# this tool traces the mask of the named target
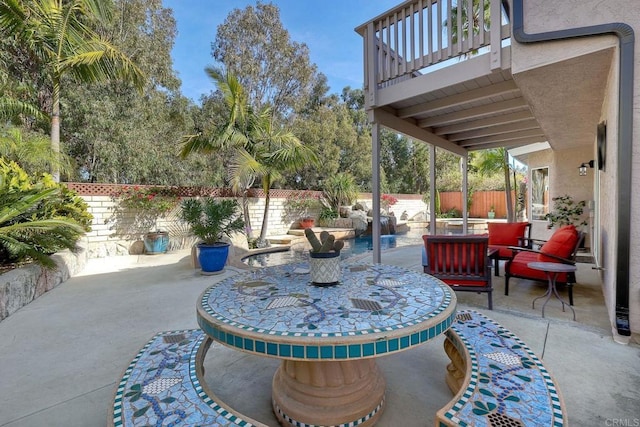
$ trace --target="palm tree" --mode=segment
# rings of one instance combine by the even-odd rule
[[[252,128],[253,132],[251,136],[252,144],[243,148],[238,146],[229,169],[233,182],[237,180],[241,181],[249,176],[253,176],[261,180],[262,188],[265,195],[265,205],[259,242],[264,242],[266,238],[270,200],[270,190],[273,184],[283,179],[284,173],[302,169],[306,165],[317,163],[317,157],[315,153],[301,142],[294,134],[274,124],[272,110],[266,107],[258,114],[253,117],[254,124]]]
[[[474,165],[481,175],[490,175],[499,172],[503,173],[505,181],[505,193],[507,213],[507,221],[512,222],[515,220],[511,189],[509,155],[505,148],[497,148],[480,151],[474,161]]]
[[[40,64],[42,73],[46,76],[51,94],[51,146],[54,153],[60,153],[60,102],[63,76],[67,75],[76,81],[87,83],[118,79],[132,82],[138,89],[142,90],[145,80],[142,71],[133,63],[131,59],[109,42],[97,34],[90,25],[109,21],[111,5],[109,0],[0,0],[0,35],[16,37],[28,50]],[[53,169],[53,177],[59,182],[59,170]]]
[[[71,159],[65,154],[61,153],[57,156],[52,152],[50,140],[40,133],[26,131],[17,127],[0,127],[0,156],[9,161],[14,161],[18,164],[28,173],[34,176],[39,176],[46,172],[56,169],[66,173],[70,173],[72,169],[71,164]]]
[[[471,27],[474,36],[480,33],[481,16],[484,23],[484,29],[489,29],[491,17],[490,12],[490,4],[488,0],[459,0],[452,5],[450,10],[451,20],[451,27],[452,43],[457,44],[460,34],[465,41],[469,38],[469,28]],[[462,12],[461,18],[462,32],[458,28],[458,4],[460,4]],[[473,16],[469,20],[468,13],[468,2],[473,1],[472,9]],[[443,25],[445,28],[447,25],[447,20],[444,20]],[[473,50],[470,54],[475,54],[478,50]],[[480,1],[483,5],[481,9]]]
[[[253,110],[248,103],[248,96],[236,77],[231,73],[226,73],[221,70],[209,66],[204,70],[214,82],[218,90],[222,93],[223,99],[229,113],[224,125],[210,132],[202,132],[184,137],[184,143],[180,157],[185,158],[192,153],[200,153],[207,154],[233,147],[243,147],[250,144],[248,136],[252,133],[251,129],[252,123],[249,119],[253,114]],[[249,213],[248,192],[255,182],[255,175],[237,176],[232,179],[232,188],[234,192],[242,194],[242,205],[247,237],[253,240],[253,235]]]
[[[259,242],[264,242],[266,238],[271,186],[283,178],[283,173],[299,169],[305,165],[317,163],[317,156],[294,135],[282,127],[275,125],[271,108],[265,108],[256,112],[249,103],[246,92],[235,76],[231,73],[208,67],[205,71],[213,79],[222,95],[229,112],[224,125],[210,135],[202,133],[185,137],[185,141],[181,154],[184,158],[192,152],[210,153],[218,150],[231,149],[233,154],[228,168],[228,172],[232,186],[237,191],[242,191],[244,216],[246,221],[248,238],[252,238],[248,212],[247,192],[257,179],[261,180],[261,186],[265,194],[265,206]]]
[[[44,207],[47,202],[53,200],[60,191],[57,187],[45,189],[35,189],[23,191],[9,191],[4,184],[0,190],[0,251],[1,259],[12,259],[19,260],[29,257],[43,266],[49,268],[56,267],[49,255],[63,248],[74,250],[78,239],[85,231],[80,225],[73,220],[66,218],[33,219]]]

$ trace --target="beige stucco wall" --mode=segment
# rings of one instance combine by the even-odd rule
[[[607,139],[606,170],[601,172],[591,171],[599,174],[595,182],[599,182],[599,202],[596,207],[600,222],[599,230],[594,230],[600,240],[598,262],[604,269],[603,274],[605,301],[614,325],[615,305],[617,241],[617,189],[618,79],[619,69],[617,64],[619,52],[616,47],[608,77],[599,121],[607,122]],[[640,34],[640,1],[630,0],[607,2],[596,0],[537,0],[524,2],[524,18],[525,30],[528,34],[617,22],[625,23],[633,27],[636,34]],[[630,323],[634,341],[640,342],[640,195],[635,189],[640,188],[640,76],[640,44],[636,40],[634,62],[635,72],[633,120],[632,185],[632,217],[630,229],[631,244],[629,272],[630,276]],[[590,53],[619,43],[615,36],[599,36],[573,40],[523,45],[512,43],[512,69],[513,73]],[[584,147],[584,153],[577,157],[571,157],[569,152],[557,152],[549,160],[546,153],[530,156],[529,160],[541,163],[547,162],[570,172],[566,175],[557,171],[552,172],[550,185],[554,192],[561,189],[557,186],[559,179],[569,189],[579,190],[577,170],[579,163],[595,158],[595,141]],[[571,87],[567,87],[566,96],[571,96]]]
[[[584,161],[591,160],[586,158],[583,149],[554,150],[549,149],[529,154],[527,160],[529,170],[542,167],[549,167],[549,196],[550,200],[555,197],[565,195],[570,195],[574,201],[592,201],[594,197],[593,186],[593,178],[594,170],[590,169],[587,176],[578,176],[578,166]],[[554,231],[547,228],[547,221],[537,220],[532,220],[532,238],[547,240]],[[588,234],[592,234],[591,223],[585,230]],[[553,210],[553,204],[551,200],[549,210]],[[585,220],[589,217],[585,209]],[[531,172],[529,172],[529,182],[531,179]]]
[[[617,207],[618,192],[617,187],[617,171],[618,163],[617,159],[618,149],[617,145],[618,125],[618,99],[619,69],[618,60],[620,51],[616,51],[615,59],[607,85],[605,101],[603,105],[601,121],[605,121],[607,125],[607,140],[604,170],[598,173],[600,191],[597,207],[600,220],[600,227],[598,231],[600,240],[598,258],[598,264],[602,268],[603,292],[612,324],[615,328],[616,278]],[[633,278],[633,268],[630,263],[631,280],[630,285],[631,290],[638,288],[638,277]],[[638,326],[632,327],[632,330],[640,331],[640,322]],[[634,309],[631,316],[637,315],[640,310]],[[640,304],[637,302],[629,304],[637,308]]]

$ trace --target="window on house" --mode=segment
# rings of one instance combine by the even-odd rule
[[[549,211],[549,167],[545,167],[541,168],[532,169],[531,174],[531,212],[533,220],[545,220],[545,216]]]

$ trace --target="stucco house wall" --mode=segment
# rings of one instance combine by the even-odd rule
[[[512,43],[512,69],[514,73],[615,46],[602,105],[600,120],[607,122],[606,170],[599,172],[590,169],[589,174],[599,173],[593,182],[600,187],[594,192],[600,197],[595,205],[599,222],[598,237],[600,243],[596,251],[599,265],[603,268],[604,293],[615,336],[615,303],[617,243],[617,163],[619,51],[617,37],[606,35],[570,40],[528,44]],[[524,18],[525,30],[528,34],[620,22],[633,26],[636,36],[640,33],[640,2],[632,0],[617,2],[604,2],[596,0],[538,0],[524,2]],[[630,279],[630,325],[633,340],[640,343],[640,195],[635,189],[640,188],[640,95],[639,91],[640,45],[636,39],[634,61],[635,73],[633,117],[632,188],[632,217],[630,231],[631,242],[629,271]],[[567,176],[563,184],[568,189],[575,186],[575,180],[579,179],[576,168],[582,162],[595,159],[595,140],[577,157],[570,157],[570,152],[555,151],[551,163],[569,171],[574,178]],[[551,187],[561,179],[561,172],[552,172]],[[565,96],[571,96],[571,88],[567,87]],[[542,158],[530,158],[541,162]],[[561,189],[555,186],[554,193]]]

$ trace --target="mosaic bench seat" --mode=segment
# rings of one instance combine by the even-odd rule
[[[212,342],[200,329],[158,333],[142,348],[129,365],[117,387],[113,404],[110,411],[109,425],[117,427],[136,426],[258,426],[267,427],[262,424],[247,418],[229,408],[214,395],[210,391],[202,380],[203,374],[202,361]]]
[[[455,398],[437,413],[435,426],[554,426],[562,426],[567,423],[565,407],[554,381],[541,362],[521,340],[499,324],[475,311],[458,311],[456,321],[446,333],[445,350],[452,362],[447,366],[446,381]]]

